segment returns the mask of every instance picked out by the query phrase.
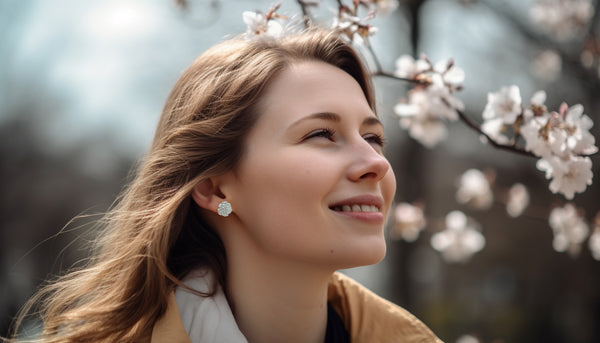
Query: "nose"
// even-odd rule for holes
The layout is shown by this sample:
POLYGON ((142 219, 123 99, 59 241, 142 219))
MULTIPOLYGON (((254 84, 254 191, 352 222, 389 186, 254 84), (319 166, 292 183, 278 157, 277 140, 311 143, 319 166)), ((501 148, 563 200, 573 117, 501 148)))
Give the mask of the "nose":
POLYGON ((384 177, 391 168, 389 161, 370 144, 360 137, 361 142, 355 144, 349 152, 352 162, 347 172, 348 174, 348 178, 353 181, 370 180, 378 181, 384 177))

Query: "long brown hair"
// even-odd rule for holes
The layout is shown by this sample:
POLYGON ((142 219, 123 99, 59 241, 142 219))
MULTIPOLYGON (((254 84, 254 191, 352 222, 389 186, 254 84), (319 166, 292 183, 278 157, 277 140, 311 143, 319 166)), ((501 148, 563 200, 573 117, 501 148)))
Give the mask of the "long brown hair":
POLYGON ((102 231, 95 244, 94 254, 85 268, 70 272, 44 287, 28 303, 15 323, 18 329, 26 313, 39 306, 39 313, 43 322, 43 333, 34 341, 55 342, 91 342, 148 341, 155 321, 166 311, 168 295, 187 272, 200 265, 208 266, 214 271, 219 282, 225 283, 226 264, 224 247, 219 237, 203 219, 191 198, 192 188, 201 181, 234 169, 243 153, 243 141, 259 115, 254 109, 264 89, 275 76, 292 63, 303 60, 318 60, 338 67, 350 74, 360 85, 370 105, 374 107, 370 78, 355 51, 334 32, 317 28, 275 39, 263 38, 229 40, 215 46, 204 53, 185 71, 174 87, 167 100, 149 153, 140 165, 136 176, 101 222, 102 231))

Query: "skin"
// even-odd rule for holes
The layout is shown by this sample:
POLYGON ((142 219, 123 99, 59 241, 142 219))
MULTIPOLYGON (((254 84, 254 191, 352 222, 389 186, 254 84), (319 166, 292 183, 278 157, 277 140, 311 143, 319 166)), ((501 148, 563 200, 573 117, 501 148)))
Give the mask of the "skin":
POLYGON ((358 83, 349 75, 340 69, 322 62, 305 61, 293 64, 276 77, 267 88, 258 108, 260 116, 247 138, 246 150, 238 169, 204 182, 196 187, 193 197, 200 206, 211 211, 206 214, 225 244, 228 262, 227 295, 239 327, 250 342, 323 342, 327 320, 326 307, 328 282, 334 270, 377 263, 385 256, 384 226, 395 191, 395 178, 389 163, 382 153, 383 127, 370 108, 358 83), (226 199, 232 204, 233 213, 225 218, 215 214, 219 202, 226 199), (369 205, 357 211, 342 211, 344 205, 369 205))

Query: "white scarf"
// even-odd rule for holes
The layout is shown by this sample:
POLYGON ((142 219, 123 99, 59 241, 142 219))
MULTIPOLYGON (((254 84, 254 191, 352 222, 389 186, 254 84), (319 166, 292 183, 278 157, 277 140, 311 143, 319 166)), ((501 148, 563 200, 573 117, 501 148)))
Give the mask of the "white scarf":
MULTIPOLYGON (((217 289, 215 294, 210 297, 204 297, 196 295, 181 287, 177 287, 175 293, 175 297, 182 322, 187 333, 193 343, 217 342, 230 343, 247 343, 247 341, 238 327, 225 295, 220 285, 217 284, 217 289)), ((199 292, 209 292, 214 280, 214 274, 208 269, 204 268, 193 271, 186 276, 183 281, 185 285, 199 292)))

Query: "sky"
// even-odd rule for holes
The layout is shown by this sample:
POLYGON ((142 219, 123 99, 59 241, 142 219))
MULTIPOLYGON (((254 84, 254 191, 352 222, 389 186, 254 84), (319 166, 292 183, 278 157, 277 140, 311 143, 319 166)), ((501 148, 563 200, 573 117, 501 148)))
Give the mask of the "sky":
MULTIPOLYGON (((222 3, 219 10, 194 9, 191 16, 184 16, 169 0, 93 1, 54 0, 4 3, 4 37, 2 53, 4 81, 0 81, 5 97, 0 99, 12 106, 4 106, 0 113, 0 121, 18 115, 18 111, 9 111, 17 103, 36 101, 39 107, 46 101, 59 103, 58 109, 37 111, 39 116, 40 134, 45 136, 49 149, 64 149, 92 135, 106 134, 130 154, 138 154, 148 146, 157 120, 168 93, 178 76, 201 52, 227 34, 245 30, 241 18, 242 8, 228 8, 222 3), (239 16, 240 21, 222 20, 225 24, 213 25, 196 14, 199 10, 219 18, 231 15, 239 16)), ((200 1, 198 5, 210 6, 210 1, 200 1)))
MULTIPOLYGON (((36 119, 30 124, 38 129, 41 142, 50 152, 60 152, 91 137, 101 137, 115 145, 126 155, 137 156, 149 146, 154 127, 169 91, 179 75, 200 53, 226 36, 243 32, 242 12, 246 10, 268 10, 271 1, 226 1, 208 0, 192 1, 190 10, 184 15, 171 0, 106 0, 78 1, 74 0, 32 1, 3 0, 0 6, 0 28, 3 38, 0 44, 0 104, 0 121, 21 114, 13 108, 27 104, 35 109, 36 119)), ((469 73, 469 66, 478 66, 480 78, 467 78, 464 96, 469 98, 475 90, 497 86, 489 81, 498 79, 498 69, 494 65, 495 61, 507 62, 503 55, 520 48, 521 42, 507 39, 501 33, 505 30, 494 18, 469 8, 464 9, 449 1, 433 1, 424 12, 431 18, 423 28, 423 38, 418 53, 426 52, 433 61, 452 57, 469 73), (489 50, 489 44, 505 44, 509 49, 502 49, 485 63, 472 57, 489 50), (468 25, 454 25, 460 17, 468 25), (490 32, 499 39, 489 40, 490 32), (447 31, 443 27, 455 27, 447 31)), ((373 41, 385 66, 393 71, 395 58, 404 53, 409 53, 406 33, 409 25, 398 15, 392 20, 378 19, 374 22, 380 29, 373 41)), ((300 12, 295 1, 284 1, 281 13, 296 15, 300 12)), ((326 1, 318 13, 322 17, 329 17, 331 4, 326 1)), ((479 96, 474 103, 481 108, 486 97, 479 96)), ((519 82, 518 74, 509 81, 519 82)))

